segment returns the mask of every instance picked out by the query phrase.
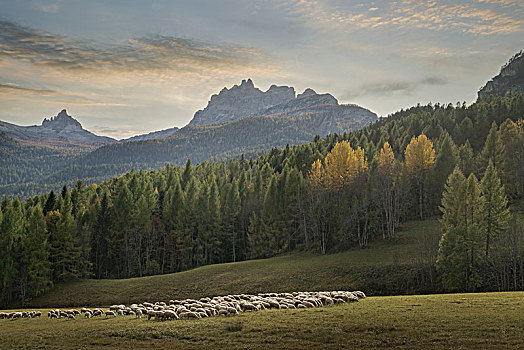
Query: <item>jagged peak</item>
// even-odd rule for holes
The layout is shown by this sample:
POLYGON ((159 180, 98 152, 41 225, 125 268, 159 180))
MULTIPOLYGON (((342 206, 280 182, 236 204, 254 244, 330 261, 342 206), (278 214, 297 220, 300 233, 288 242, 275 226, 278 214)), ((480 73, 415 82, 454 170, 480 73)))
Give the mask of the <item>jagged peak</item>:
POLYGON ((55 128, 56 127, 62 127, 69 126, 69 125, 77 128, 82 129, 82 127, 80 123, 75 119, 72 116, 68 115, 66 109, 63 109, 55 116, 48 119, 46 118, 45 117, 42 123, 42 126, 47 127, 55 128))
POLYGON ((317 94, 314 90, 310 88, 306 88, 303 93, 302 93, 298 95, 297 94, 297 98, 300 98, 310 96, 317 95, 317 94))

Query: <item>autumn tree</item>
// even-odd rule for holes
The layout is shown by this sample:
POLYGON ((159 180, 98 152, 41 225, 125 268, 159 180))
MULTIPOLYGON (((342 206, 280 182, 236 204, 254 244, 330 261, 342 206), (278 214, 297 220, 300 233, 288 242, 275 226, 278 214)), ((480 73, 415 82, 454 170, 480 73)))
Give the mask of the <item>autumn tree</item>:
POLYGON ((374 180, 375 184, 376 198, 380 205, 382 212, 385 229, 383 236, 384 238, 388 237, 390 238, 395 235, 395 231, 398 225, 401 211, 403 190, 401 175, 401 164, 396 159, 389 143, 385 142, 377 157, 377 168, 376 175, 374 180))
POLYGON ((407 146, 405 152, 405 160, 406 168, 414 183, 418 199, 418 211, 419 217, 422 221, 424 217, 425 184, 426 176, 433 167, 435 160, 435 153, 432 142, 423 134, 417 137, 413 137, 407 146))
POLYGON ((324 175, 327 185, 331 190, 339 190, 353 183, 358 180, 359 176, 363 175, 367 169, 368 165, 364 155, 364 150, 359 147, 355 150, 351 148, 348 141, 341 141, 343 142, 338 142, 328 154, 324 161, 324 175))

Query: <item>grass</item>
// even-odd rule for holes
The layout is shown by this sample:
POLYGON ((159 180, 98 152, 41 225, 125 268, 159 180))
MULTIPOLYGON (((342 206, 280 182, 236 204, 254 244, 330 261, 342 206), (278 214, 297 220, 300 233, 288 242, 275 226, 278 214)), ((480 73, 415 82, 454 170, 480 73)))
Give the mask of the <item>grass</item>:
POLYGON ((179 348, 208 348, 247 349, 274 348, 286 349, 303 348, 379 348, 432 349, 466 348, 483 349, 515 349, 524 347, 524 323, 523 310, 524 292, 506 292, 500 293, 455 294, 372 297, 353 303, 313 309, 287 310, 267 310, 230 317, 216 317, 207 319, 158 322, 125 317, 106 319, 51 320, 44 318, 38 319, 0 320, 0 349, 42 348, 114 348, 118 349, 141 348, 156 349, 179 348))
POLYGON ((155 301, 193 297, 221 295, 233 293, 253 293, 275 291, 279 292, 309 290, 362 290, 371 295, 410 293, 416 294, 422 292, 409 285, 414 278, 408 273, 414 256, 420 251, 422 236, 426 234, 437 238, 440 234, 440 225, 436 219, 412 222, 402 225, 395 239, 386 241, 380 239, 371 243, 367 249, 356 248, 345 252, 323 255, 308 253, 296 253, 272 258, 206 266, 183 272, 146 277, 115 280, 81 280, 57 285, 50 293, 28 302, 29 307, 101 306, 117 303, 129 304, 134 302, 155 301), (380 282, 376 277, 381 275, 380 282))

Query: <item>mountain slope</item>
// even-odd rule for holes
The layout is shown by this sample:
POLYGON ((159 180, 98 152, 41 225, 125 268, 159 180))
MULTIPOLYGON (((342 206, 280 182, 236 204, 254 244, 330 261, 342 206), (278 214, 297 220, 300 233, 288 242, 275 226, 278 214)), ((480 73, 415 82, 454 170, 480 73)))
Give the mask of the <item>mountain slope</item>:
MULTIPOLYGON (((58 183, 80 177, 84 179, 92 177, 108 179, 121 173, 129 171, 133 168, 150 170, 161 168, 167 164, 182 165, 190 158, 194 164, 207 160, 217 160, 234 157, 248 153, 257 154, 264 150, 309 142, 317 135, 324 136, 331 133, 341 133, 362 128, 375 120, 372 113, 361 120, 355 120, 350 117, 336 116, 321 109, 318 113, 301 114, 294 116, 255 116, 228 123, 203 126, 188 126, 178 131, 169 138, 163 139, 121 143, 103 146, 90 153, 77 157, 70 165, 46 177, 46 183, 58 183)), ((345 106, 353 111, 354 106, 345 106)), ((362 113, 366 114, 364 108, 362 113)))
POLYGON ((505 97, 517 92, 519 94, 524 93, 524 54, 521 50, 507 62, 501 69, 500 73, 487 82, 485 86, 480 89, 478 93, 478 98, 481 99, 495 95, 505 97))
POLYGON ((105 144, 116 142, 116 140, 108 137, 96 135, 84 129, 80 123, 72 117, 68 115, 64 108, 58 115, 48 119, 44 119, 41 125, 25 126, 20 126, 6 122, 0 121, 0 130, 9 136, 23 143, 44 146, 77 149, 92 149, 105 144))
POLYGON ((133 136, 129 138, 120 140, 120 142, 142 141, 147 140, 151 140, 165 138, 170 136, 174 133, 180 129, 177 127, 172 127, 174 128, 163 129, 165 130, 154 131, 147 134, 145 134, 133 136))

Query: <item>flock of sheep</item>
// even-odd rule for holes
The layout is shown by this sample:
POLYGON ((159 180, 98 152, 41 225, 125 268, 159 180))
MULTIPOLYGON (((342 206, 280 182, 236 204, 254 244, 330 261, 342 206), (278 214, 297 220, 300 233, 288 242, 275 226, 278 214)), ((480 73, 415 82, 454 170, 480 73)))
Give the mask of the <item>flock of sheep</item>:
MULTIPOLYGON (((83 308, 79 311, 75 309, 67 310, 50 310, 47 315, 50 319, 55 318, 59 319, 64 318, 74 320, 77 316, 82 315, 87 318, 100 317, 134 316, 139 319, 143 318, 158 320, 193 319, 224 315, 225 316, 236 315, 242 312, 256 311, 266 309, 286 309, 309 308, 325 306, 341 303, 354 302, 366 297, 362 291, 332 291, 330 292, 305 292, 283 293, 263 293, 255 295, 241 294, 200 298, 201 299, 170 300, 168 304, 164 302, 133 304, 127 307, 123 305, 112 305, 105 311, 100 308, 91 309, 83 308)), ((0 312, 0 319, 8 319, 33 318, 42 316, 41 311, 25 311, 6 313, 0 312)))

